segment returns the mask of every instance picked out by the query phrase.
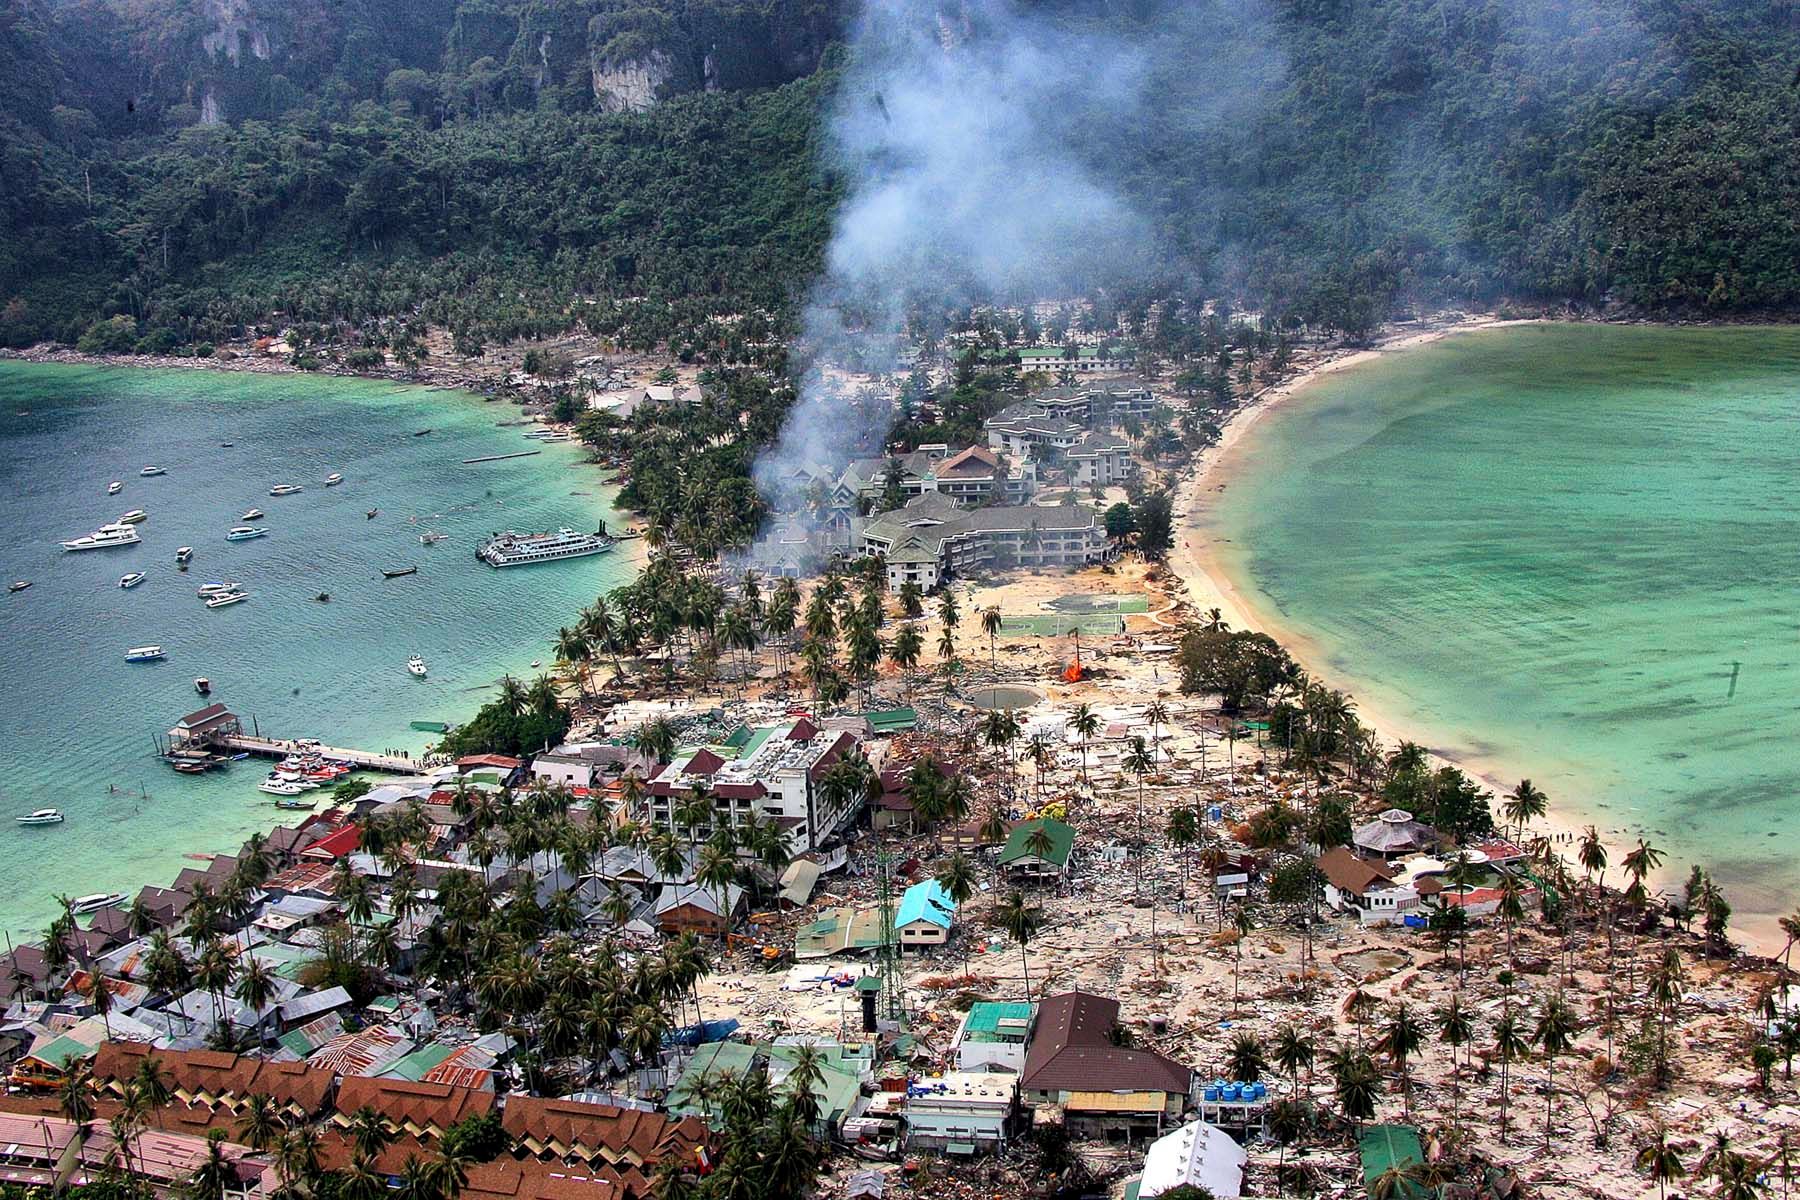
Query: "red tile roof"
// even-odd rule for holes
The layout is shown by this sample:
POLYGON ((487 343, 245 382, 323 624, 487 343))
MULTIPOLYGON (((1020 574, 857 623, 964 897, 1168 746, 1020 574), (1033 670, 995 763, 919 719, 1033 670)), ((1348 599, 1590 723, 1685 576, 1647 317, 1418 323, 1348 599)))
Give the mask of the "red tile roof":
POLYGON ((693 756, 686 766, 684 773, 692 775, 710 775, 715 773, 724 766, 724 761, 720 756, 708 749, 703 748, 693 756))
POLYGON ((664 1115, 607 1105, 509 1095, 503 1114, 503 1127, 525 1150, 542 1158, 593 1160, 651 1167, 672 1154, 691 1159, 694 1150, 705 1143, 706 1126, 694 1116, 676 1120, 664 1115))
POLYGON ((508 770, 516 769, 522 765, 521 759, 495 754, 481 754, 467 756, 457 759, 455 764, 460 770, 472 767, 489 767, 508 770))
POLYGON ((347 1117, 365 1105, 372 1106, 390 1123, 417 1136, 437 1136, 464 1117, 485 1115, 495 1108, 495 1095, 491 1092, 442 1084, 382 1078, 345 1077, 339 1085, 335 1105, 339 1117, 347 1117))
POLYGON ((313 1069, 299 1062, 275 1062, 211 1050, 155 1050, 138 1043, 107 1041, 98 1047, 93 1070, 96 1083, 123 1083, 134 1076, 145 1059, 153 1059, 164 1072, 178 1098, 204 1108, 224 1107, 235 1112, 253 1094, 266 1094, 276 1101, 310 1117, 325 1111, 333 1080, 332 1071, 313 1069))
POLYGON ((359 849, 361 831, 359 827, 349 823, 315 842, 302 851, 303 857, 341 859, 359 849))

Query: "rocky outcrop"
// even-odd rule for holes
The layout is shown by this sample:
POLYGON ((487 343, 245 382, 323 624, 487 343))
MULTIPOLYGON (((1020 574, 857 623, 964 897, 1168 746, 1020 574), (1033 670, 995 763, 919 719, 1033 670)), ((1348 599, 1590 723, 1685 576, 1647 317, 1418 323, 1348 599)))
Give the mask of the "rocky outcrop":
POLYGON ((233 65, 238 64, 241 54, 247 49, 254 59, 267 60, 273 55, 270 38, 251 10, 251 0, 203 0, 202 14, 209 27, 202 39, 203 48, 209 56, 215 56, 222 50, 233 65))
POLYGON ((641 57, 622 61, 611 61, 595 56, 592 68, 593 90, 597 105, 605 112, 646 111, 654 106, 664 85, 668 82, 673 70, 673 60, 669 54, 661 50, 654 50, 641 57))

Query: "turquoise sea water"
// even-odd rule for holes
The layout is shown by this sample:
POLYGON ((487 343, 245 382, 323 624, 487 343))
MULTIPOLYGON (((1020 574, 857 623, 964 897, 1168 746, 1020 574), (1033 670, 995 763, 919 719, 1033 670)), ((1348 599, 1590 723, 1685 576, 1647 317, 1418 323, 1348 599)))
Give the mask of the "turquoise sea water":
POLYGON ((530 678, 532 659, 551 665, 553 631, 598 594, 626 580, 635 566, 628 547, 597 557, 498 572, 474 560, 476 542, 495 529, 594 528, 598 519, 616 520, 602 474, 572 445, 548 446, 536 457, 464 467, 461 459, 530 448, 518 428, 497 427, 517 410, 470 395, 331 378, 0 364, 0 580, 31 579, 31 589, 0 597, 0 882, 0 930, 41 930, 56 892, 76 894, 168 882, 192 853, 234 850, 248 833, 278 823, 271 797, 255 790, 265 769, 250 761, 200 777, 179 776, 153 757, 153 738, 201 703, 192 680, 208 676, 216 699, 278 736, 309 736, 356 748, 423 747, 433 736, 409 730, 412 719, 457 721, 470 715, 505 671, 530 678), (57 544, 139 507, 149 512, 137 547, 65 554, 57 544), (252 598, 218 611, 201 607, 195 588, 210 580, 235 580, 252 598), (268 538, 229 544, 223 536, 251 506, 264 510, 268 538), (60 827, 17 828, 12 816, 49 805, 68 814, 60 827), (128 665, 122 651, 147 642, 166 647, 166 662, 128 665), (407 674, 404 661, 415 651, 430 663, 425 681, 407 674), (128 592, 115 585, 126 571, 146 571, 147 580, 128 592), (379 569, 417 564, 417 575, 384 581, 379 569), (191 569, 176 571, 175 548, 195 547, 191 569), (268 496, 279 481, 305 485, 297 496, 268 496), (428 528, 450 536, 429 549, 416 540, 428 528), (140 478, 144 464, 168 467, 167 476, 140 478), (342 486, 321 486, 330 472, 344 474, 342 486))
POLYGON ((1232 451, 1224 493, 1212 493, 1194 536, 1218 538, 1218 558, 1257 612, 1298 639, 1302 654, 1412 734, 1508 785, 1527 774, 1551 794, 1554 807, 1627 841, 1642 831, 1669 854, 1671 875, 1698 861, 1726 883, 1742 913, 1790 912, 1800 883, 1800 753, 1800 359, 1800 330, 1531 327, 1460 335, 1327 376, 1263 419, 1232 451))

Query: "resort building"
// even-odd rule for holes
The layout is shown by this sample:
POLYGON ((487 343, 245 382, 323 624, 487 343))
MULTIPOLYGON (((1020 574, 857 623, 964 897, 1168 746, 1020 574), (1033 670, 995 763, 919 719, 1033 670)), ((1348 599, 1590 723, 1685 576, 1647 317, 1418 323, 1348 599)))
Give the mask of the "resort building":
POLYGON ((934 877, 912 885, 904 892, 894 920, 894 927, 903 951, 917 951, 944 945, 948 942, 957 904, 934 877))
POLYGON ((1009 877, 1045 881, 1059 878, 1068 871, 1076 832, 1069 824, 1047 817, 1022 822, 1011 830, 998 859, 998 864, 1009 877), (1036 836, 1041 829, 1043 839, 1036 836))
POLYGON ((1115 999, 1075 991, 1045 998, 1039 1004, 1018 1086, 1026 1103, 1062 1106, 1070 1134, 1128 1140, 1159 1137, 1170 1123, 1180 1118, 1193 1092, 1194 1072, 1188 1067, 1157 1053, 1121 1048, 1112 1041, 1120 1007, 1115 999))
POLYGON ((1442 839, 1434 828, 1415 820, 1412 813, 1396 808, 1390 808, 1380 813, 1373 821, 1355 828, 1352 833, 1352 842, 1360 853, 1388 859, 1435 850, 1442 839))
POLYGON ((1334 911, 1355 914, 1363 925, 1400 924, 1408 914, 1417 914, 1422 905, 1419 890, 1399 882, 1396 872, 1383 862, 1360 857, 1339 845, 1326 851, 1315 862, 1324 878, 1324 897, 1334 911))
MULTIPOLYGON (((683 830, 676 813, 703 787, 712 805, 712 820, 727 820, 734 829, 756 822, 774 821, 786 832, 791 854, 817 849, 844 829, 861 808, 862 795, 832 797, 819 783, 831 766, 859 747, 859 738, 847 731, 826 732, 805 719, 755 729, 741 727, 723 744, 682 751, 650 779, 645 789, 646 814, 653 824, 673 830, 683 830)), ((705 821, 697 829, 698 838, 710 836, 711 824, 705 821)))
POLYGON ((1054 373, 1065 371, 1081 374, 1130 370, 1136 360, 1134 355, 1120 349, 1105 354, 1106 346, 1039 346, 1003 351, 1001 357, 1018 356, 1020 371, 1046 371, 1054 373))
POLYGON ((1049 457, 1052 451, 1064 450, 1076 444, 1086 431, 1085 422, 1049 414, 1033 401, 1023 401, 1009 406, 984 422, 990 448, 1017 459, 1028 460, 1035 453, 1041 458, 1049 457))
POLYGON ((1122 482, 1135 474, 1136 466, 1128 440, 1109 434, 1090 432, 1064 452, 1072 483, 1083 486, 1103 487, 1122 482))
POLYGON ((1245 1149, 1226 1132, 1203 1121, 1194 1121, 1156 1140, 1147 1151, 1142 1172, 1136 1179, 1127 1181, 1125 1192, 1127 1199, 1147 1200, 1180 1187, 1198 1188, 1219 1200, 1237 1200, 1242 1194, 1244 1176, 1248 1157, 1245 1149))
POLYGON ((908 499, 927 494, 939 494, 966 508, 991 503, 1022 504, 1029 500, 1038 488, 1037 466, 1026 458, 1011 462, 989 447, 971 446, 953 454, 945 444, 928 444, 896 459, 863 459, 852 462, 838 481, 833 501, 840 507, 852 507, 859 499, 879 502, 888 489, 890 477, 897 477, 900 490, 908 499))
POLYGON ((1113 550, 1096 513, 1084 505, 995 507, 965 511, 939 495, 923 495, 903 508, 852 523, 855 553, 885 558, 890 589, 897 592, 909 581, 927 591, 952 576, 990 569, 1070 567, 1105 561, 1113 550))

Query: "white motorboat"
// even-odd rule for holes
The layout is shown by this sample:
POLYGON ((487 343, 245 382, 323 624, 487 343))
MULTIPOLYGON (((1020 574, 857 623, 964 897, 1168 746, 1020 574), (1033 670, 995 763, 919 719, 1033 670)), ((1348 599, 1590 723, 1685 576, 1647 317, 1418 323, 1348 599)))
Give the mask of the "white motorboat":
POLYGON ((130 589, 142 583, 146 577, 144 572, 131 572, 121 577, 118 582, 118 586, 122 589, 130 589))
POLYGON ((409 672, 416 677, 425 678, 428 673, 428 666, 421 657, 415 654, 409 658, 406 665, 409 672))
POLYGON ((125 658, 128 663, 148 662, 160 660, 166 657, 166 653, 160 645, 148 645, 130 648, 125 652, 125 658))
POLYGON ((448 535, 438 531, 432 530, 419 535, 418 541, 423 545, 430 546, 447 539, 448 535))
POLYGON ((160 466, 147 466, 141 468, 140 475, 146 477, 163 475, 167 474, 167 469, 160 466))
POLYGON ((273 486, 269 490, 269 496, 284 496, 298 493, 304 490, 302 485, 284 483, 273 486))
POLYGON ((17 580, 8 585, 8 593, 17 593, 32 587, 32 582, 27 580, 17 580))
POLYGON ((104 526, 92 533, 60 543, 64 551, 83 551, 122 547, 138 544, 141 539, 132 525, 115 523, 104 526))
POLYGON ((117 905, 123 902, 125 898, 124 893, 98 893, 76 898, 69 902, 68 911, 73 915, 81 915, 117 905))
POLYGON ((238 585, 234 582, 210 582, 200 586, 197 590, 197 595, 203 599, 211 596, 238 591, 238 585))
POLYGON ((122 481, 115 480, 109 483, 107 490, 107 495, 115 495, 122 491, 123 485, 122 481))
POLYGON ((240 519, 243 521, 251 521, 261 519, 265 515, 262 510, 253 507, 242 514, 240 519))
POLYGON ((118 523, 125 524, 134 524, 144 522, 147 518, 147 511, 140 509, 129 511, 120 517, 118 523))
POLYGON ((210 681, 204 677, 198 677, 194 680, 194 684, 197 694, 204 696, 210 694, 211 690, 210 681))
POLYGON ((232 529, 226 534, 226 541, 244 541, 267 536, 267 530, 251 526, 239 526, 232 529))
POLYGON ((45 808, 15 818, 17 823, 23 825, 50 825, 64 822, 64 816, 59 811, 53 808, 45 808))
POLYGON ((343 482, 343 475, 334 472, 326 477, 324 481, 324 486, 328 487, 337 486, 343 482))
POLYGON ((177 548, 176 559, 179 564, 184 564, 191 560, 194 552, 192 547, 185 546, 177 548))
POLYGON ((249 599, 249 593, 237 591, 231 591, 213 595, 204 599, 204 606, 210 609, 220 608, 236 604, 249 599))
POLYGON ((284 780, 277 778, 268 778, 258 785, 259 790, 270 794, 282 796, 298 796, 310 789, 298 782, 284 780))

